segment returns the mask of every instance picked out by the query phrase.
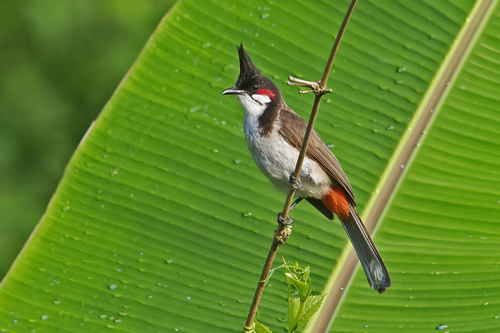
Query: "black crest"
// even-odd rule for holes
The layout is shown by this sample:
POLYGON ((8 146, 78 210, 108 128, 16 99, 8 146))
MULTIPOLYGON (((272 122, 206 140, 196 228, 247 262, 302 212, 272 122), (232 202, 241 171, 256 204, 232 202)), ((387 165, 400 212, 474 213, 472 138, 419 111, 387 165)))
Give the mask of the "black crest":
POLYGON ((239 87, 250 81, 254 77, 260 76, 260 72, 253 64, 250 58, 244 49, 242 43, 238 48, 239 57, 240 65, 240 74, 236 83, 236 87, 239 87))

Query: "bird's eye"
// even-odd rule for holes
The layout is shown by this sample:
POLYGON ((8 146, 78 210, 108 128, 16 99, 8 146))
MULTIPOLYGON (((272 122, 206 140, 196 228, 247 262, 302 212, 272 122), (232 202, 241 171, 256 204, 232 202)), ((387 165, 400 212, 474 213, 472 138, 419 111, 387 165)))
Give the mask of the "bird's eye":
POLYGON ((252 90, 255 91, 257 91, 259 88, 260 87, 256 84, 252 86, 252 90))

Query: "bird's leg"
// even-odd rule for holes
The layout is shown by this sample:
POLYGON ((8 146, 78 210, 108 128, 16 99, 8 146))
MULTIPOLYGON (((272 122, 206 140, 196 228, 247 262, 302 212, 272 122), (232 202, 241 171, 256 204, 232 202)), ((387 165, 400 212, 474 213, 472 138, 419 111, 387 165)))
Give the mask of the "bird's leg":
POLYGON ((301 94, 314 92, 313 93, 316 95, 323 95, 327 93, 331 93, 333 91, 330 89, 322 88, 320 85, 320 81, 309 81, 296 78, 289 76, 287 83, 289 85, 307 87, 311 88, 313 90, 301 90, 299 91, 301 94))
MULTIPOLYGON (((290 185, 296 189, 301 189, 303 186, 300 181, 300 177, 296 177, 295 176, 293 171, 290 175, 289 180, 290 185)), ((293 220, 289 215, 288 217, 288 221, 285 221, 284 217, 282 215, 280 211, 278 214, 278 224, 285 226, 292 227, 290 226, 293 222, 293 220)), ((303 198, 297 198, 291 205, 289 211, 290 212, 303 198)), ((301 174, 301 177, 310 178, 310 176, 309 175, 301 174)))
POLYGON ((290 207, 290 210, 288 211, 292 211, 294 207, 304 199, 304 198, 301 197, 301 198, 296 199, 292 204, 290 207))
MULTIPOLYGON (((288 220, 289 221, 285 221, 284 217, 282 215, 280 211, 278 214, 278 224, 289 227, 293 227, 291 225, 293 222, 293 220, 289 215, 288 220)), ((299 198, 295 200, 290 207, 289 211, 290 213, 292 209, 304 198, 299 198)))

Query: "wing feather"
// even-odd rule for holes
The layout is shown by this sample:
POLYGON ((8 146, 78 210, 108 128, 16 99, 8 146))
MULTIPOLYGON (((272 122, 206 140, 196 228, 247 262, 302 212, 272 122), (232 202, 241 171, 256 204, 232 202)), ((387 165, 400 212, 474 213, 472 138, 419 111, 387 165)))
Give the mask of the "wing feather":
MULTIPOLYGON (((326 145, 317 133, 317 132, 313 130, 306 154, 307 157, 315 161, 342 187, 345 191, 352 204, 356 205, 353 191, 349 181, 339 162, 335 156, 326 145)), ((286 105, 281 108, 280 115, 280 120, 282 124, 280 129, 280 133, 290 145, 300 150, 305 132, 307 127, 307 122, 287 106, 286 105)))

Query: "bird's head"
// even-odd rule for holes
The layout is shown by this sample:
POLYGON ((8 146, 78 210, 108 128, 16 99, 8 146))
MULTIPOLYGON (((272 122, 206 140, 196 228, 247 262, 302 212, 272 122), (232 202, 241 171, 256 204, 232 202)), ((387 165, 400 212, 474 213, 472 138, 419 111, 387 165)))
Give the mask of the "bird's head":
POLYGON ((279 101, 281 97, 281 92, 272 81, 260 74, 260 72, 253 64, 250 58, 243 48, 241 44, 238 48, 240 67, 240 74, 234 87, 227 89, 222 92, 222 95, 237 95, 246 112, 255 113, 262 113, 271 103, 279 101))

